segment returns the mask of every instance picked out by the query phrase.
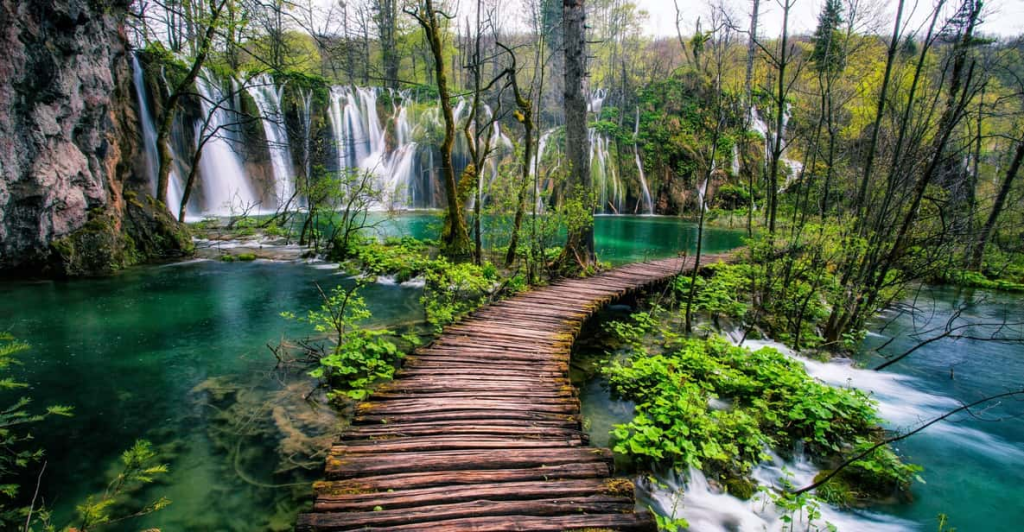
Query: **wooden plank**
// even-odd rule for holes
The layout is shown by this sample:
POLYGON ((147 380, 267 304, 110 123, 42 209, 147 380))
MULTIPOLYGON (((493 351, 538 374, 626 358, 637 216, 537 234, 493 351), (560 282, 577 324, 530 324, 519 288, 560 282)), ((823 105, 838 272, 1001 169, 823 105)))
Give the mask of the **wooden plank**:
POLYGON ((328 456, 326 470, 328 478, 343 478, 353 476, 369 476, 421 471, 449 471, 495 469, 517 469, 570 464, 600 462, 610 463, 612 458, 610 450, 596 448, 558 448, 554 449, 511 449, 381 453, 369 455, 328 456))
POLYGON ((309 519, 308 523, 299 526, 311 526, 319 530, 350 530, 368 527, 394 527, 404 525, 418 524, 427 529, 431 522, 465 518, 519 515, 546 516, 551 515, 565 515, 576 516, 591 513, 621 513, 632 511, 634 503, 630 498, 602 495, 593 495, 585 497, 574 497, 515 501, 476 500, 468 502, 389 510, 385 509, 366 512, 339 512, 304 514, 303 518, 309 519))
POLYGON ((600 478, 589 478, 578 480, 560 480, 517 482, 485 483, 466 486, 446 486, 377 492, 345 493, 321 495, 314 506, 315 512, 338 511, 373 511, 375 507, 390 509, 473 501, 478 499, 497 500, 520 500, 577 497, 599 494, 603 495, 632 496, 632 483, 600 478))
POLYGON ((317 483, 313 486, 320 495, 373 490, 396 490, 440 486, 452 486, 471 485, 484 483, 570 479, 604 478, 609 476, 611 471, 609 464, 603 462, 575 463, 556 465, 548 465, 532 468, 518 468, 475 470, 408 472, 387 475, 358 477, 317 483))
POLYGON ((581 429, 577 393, 568 380, 569 358, 573 341, 587 318, 609 301, 672 277, 692 263, 692 258, 675 258, 623 267, 587 279, 563 280, 484 308, 447 328, 444 334, 409 357, 392 382, 381 384, 368 401, 356 405, 352 424, 330 450, 325 471, 329 481, 315 484, 318 497, 313 512, 300 517, 296 530, 435 530, 446 531, 607 529, 624 530, 655 530, 650 513, 635 511, 631 484, 608 480, 612 462, 609 450, 585 447, 588 437, 581 429))

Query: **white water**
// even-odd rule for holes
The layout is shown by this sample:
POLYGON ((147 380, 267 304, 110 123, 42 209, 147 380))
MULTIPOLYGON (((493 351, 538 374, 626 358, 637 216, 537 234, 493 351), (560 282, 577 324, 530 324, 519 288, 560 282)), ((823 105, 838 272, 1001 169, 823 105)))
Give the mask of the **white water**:
MULTIPOLYGON (((138 113, 142 130, 145 165, 150 184, 151 193, 155 198, 157 193, 159 166, 159 156, 157 144, 157 133, 143 78, 144 72, 137 55, 132 54, 133 72, 133 81, 135 88, 138 106, 138 113)), ((183 188, 179 177, 172 164, 168 179, 168 189, 167 198, 168 210, 177 216, 181 201, 183 188)), ((186 217, 192 217, 196 216, 190 204, 186 209, 186 217)), ((172 160, 177 160, 172 147, 172 160)))
MULTIPOLYGON (((700 471, 691 469, 684 477, 671 471, 661 472, 655 484, 645 480, 638 483, 642 494, 660 514, 687 519, 692 530, 712 532, 779 532, 789 529, 778 510, 761 492, 749 501, 740 500, 711 485, 700 471)), ((752 350, 770 347, 802 363, 811 376, 829 385, 840 387, 854 387, 867 393, 878 402, 879 413, 891 428, 906 429, 960 406, 959 402, 949 397, 925 392, 914 386, 916 379, 910 376, 855 368, 849 360, 821 362, 802 357, 781 343, 764 340, 745 340, 741 345, 752 350)), ((878 531, 883 532, 900 532, 922 530, 916 523, 890 516, 864 511, 840 510, 821 503, 822 517, 811 524, 810 530, 825 530, 826 522, 833 524, 842 532, 878 531)), ((958 444, 1006 462, 1024 464, 1024 450, 987 433, 943 421, 925 430, 940 432, 943 438, 955 439, 958 444)), ((770 459, 755 468, 751 475, 759 485, 780 488, 784 479, 798 487, 810 484, 820 470, 800 453, 795 451, 793 460, 785 460, 769 451, 770 459)), ((740 345, 741 335, 737 330, 724 333, 732 343, 740 345)), ((796 528, 801 531, 809 528, 806 520, 801 520, 796 528)))
POLYGON ((539 141, 531 162, 530 176, 535 179, 536 186, 534 192, 537 213, 543 213, 545 203, 542 194, 542 189, 546 188, 541 178, 541 164, 546 153, 549 141, 551 136, 555 131, 555 129, 550 129, 541 134, 539 141))
POLYGON ((295 189, 294 166, 291 155, 289 139, 281 104, 284 86, 277 87, 272 77, 268 74, 260 74, 252 79, 247 90, 254 100, 259 110, 269 149, 274 177, 276 206, 280 208, 292 201, 295 189))
POLYGON ((702 211, 707 211, 706 195, 707 191, 708 183, 708 179, 704 178, 698 186, 697 190, 698 196, 698 208, 702 211))
MULTIPOLYGON (((410 123, 408 110, 394 102, 392 106, 393 117, 386 116, 385 120, 394 120, 396 146, 389 151, 386 140, 386 130, 377 109, 378 89, 344 87, 332 87, 330 118, 331 125, 338 148, 338 168, 352 168, 375 175, 377 189, 383 192, 384 200, 377 208, 407 207, 412 205, 409 198, 414 176, 414 166, 417 144, 413 141, 414 125, 410 123)), ((392 103, 398 99, 392 93, 392 103)))
POLYGON ((654 214, 652 198, 647 184, 638 146, 638 140, 640 121, 640 111, 638 106, 636 113, 636 118, 634 134, 634 148, 639 178, 642 190, 643 206, 645 214, 654 214))
POLYGON ((737 144, 733 144, 732 150, 731 169, 733 177, 738 177, 740 170, 740 164, 739 153, 737 144))
MULTIPOLYGON (((773 137, 769 138, 769 129, 767 125, 760 116, 756 107, 752 106, 750 110, 750 128, 754 131, 762 135, 765 139, 765 164, 767 165, 771 158, 773 137)), ((780 185, 779 192, 784 192, 796 181, 800 178, 803 170, 803 164, 798 161, 786 158, 785 155, 787 150, 785 147, 779 161, 789 167, 789 173, 782 184, 780 185)), ((788 104, 783 114, 781 131, 779 133, 780 138, 784 139, 786 129, 792 112, 788 104)), ((734 152, 734 174, 738 173, 738 159, 734 152)))
POLYGON ((202 210, 203 214, 230 215, 261 204, 245 171, 239 155, 232 145, 237 141, 232 124, 236 121, 227 107, 230 99, 225 97, 220 86, 213 80, 208 72, 204 70, 196 79, 196 87, 201 96, 202 115, 210 117, 204 131, 201 122, 196 124, 196 136, 197 144, 203 137, 211 137, 204 147, 200 165, 204 203, 202 210))
MULTIPOLYGON (((689 530, 704 532, 777 532, 792 530, 791 525, 782 519, 783 515, 764 493, 758 493, 751 500, 743 501, 711 486, 701 471, 691 468, 685 476, 670 471, 657 475, 655 484, 645 479, 638 482, 641 498, 649 502, 656 512, 663 515, 686 519, 690 526, 689 530)), ((869 512, 842 512, 823 504, 820 518, 807 523, 806 512, 794 517, 795 530, 827 530, 827 523, 834 524, 840 532, 904 532, 918 529, 912 522, 869 512)), ((755 479, 768 485, 779 485, 786 476, 795 485, 811 480, 817 471, 800 457, 788 464, 774 455, 772 460, 754 470, 755 479), (783 466, 790 474, 783 472, 783 466)))

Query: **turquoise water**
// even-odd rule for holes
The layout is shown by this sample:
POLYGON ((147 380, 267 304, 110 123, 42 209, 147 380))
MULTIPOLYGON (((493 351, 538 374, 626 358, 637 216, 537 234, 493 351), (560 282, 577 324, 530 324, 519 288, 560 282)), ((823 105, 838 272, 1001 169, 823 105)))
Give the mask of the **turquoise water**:
MULTIPOLYGON (((948 514, 951 526, 962 532, 1019 532, 1024 526, 1024 398, 1003 400, 953 417, 894 445, 906 460, 924 467, 921 483, 913 484, 913 502, 876 506, 856 512, 829 510, 824 517, 845 532, 938 530, 938 514, 948 514)), ((856 368, 842 361, 820 362, 801 358, 811 375, 835 386, 855 386, 873 394, 890 429, 906 430, 960 406, 1000 392, 1018 390, 1024 385, 1024 344, 945 339, 928 344, 882 372, 856 368)), ((975 324, 1000 323, 1018 324, 999 331, 1004 337, 1021 338, 1024 314, 1019 295, 926 286, 897 308, 874 320, 858 361, 862 368, 873 368, 885 360, 872 350, 895 337, 883 352, 900 354, 918 343, 910 335, 938 327, 938 331, 921 336, 920 341, 939 333, 955 308, 964 306, 963 319, 975 324), (913 304, 917 313, 908 312, 913 304)), ((591 323, 574 353, 574 381, 580 389, 583 414, 594 444, 609 445, 608 431, 615 424, 632 420, 632 404, 614 399, 598 370, 618 354, 596 323, 591 323)), ((681 482, 670 484, 681 497, 681 515, 704 526, 698 530, 751 532, 783 529, 777 515, 761 513, 762 505, 708 492, 706 486, 686 487, 681 482)), ((807 462, 785 463, 785 467, 808 480, 818 471, 807 462)), ((621 319, 629 314, 629 308, 612 308, 599 313, 595 321, 621 319)), ((996 332, 997 326, 974 327, 970 334, 986 338, 996 332)), ((771 479, 776 471, 768 468, 761 475, 771 479)))
MULTIPOLYGON (((616 265, 640 261, 674 256, 684 250, 694 253, 698 230, 697 225, 675 217, 659 216, 595 216, 595 245, 599 260, 616 265)), ((424 212, 381 221, 377 228, 378 233, 385 236, 406 235, 418 238, 437 238, 440 222, 439 216, 434 213, 424 212)), ((717 253, 731 250, 744 244, 745 232, 735 229, 705 228, 703 253, 717 253)), ((561 243, 556 238, 551 245, 561 243)), ((529 227, 529 219, 523 225, 529 227)))
MULTIPOLYGON (((275 370, 276 361, 266 345, 311 334, 306 325, 281 319, 281 311, 303 311, 319 304, 316 282, 326 289, 351 282, 328 265, 285 262, 246 262, 194 261, 170 265, 135 268, 109 278, 66 281, 0 283, 0 328, 31 344, 15 376, 28 383, 36 405, 63 404, 74 407, 75 417, 47 421, 35 427, 36 442, 46 450, 48 462, 41 493, 61 526, 70 522, 75 504, 104 489, 122 451, 140 437, 153 441, 170 473, 126 503, 129 507, 167 495, 172 505, 156 514, 105 529, 133 531, 155 526, 167 531, 289 530, 301 505, 310 502, 310 483, 322 473, 323 455, 340 422, 329 409, 313 409, 302 399, 314 384, 295 370, 275 370)), ((673 218, 597 217, 597 241, 601 259, 613 262, 668 256, 693 246, 697 228, 673 218)), ((363 292, 377 323, 392 325, 421 321, 420 287, 376 283, 363 292)), ((435 214, 416 214, 384 223, 387 234, 435 237, 437 221, 435 214)), ((740 245, 741 232, 709 230, 704 244, 710 252, 740 245)))
MULTIPOLYGON (((1016 532, 1024 529, 1024 398, 1011 398, 975 409, 974 415, 960 414, 898 444, 901 452, 911 461, 926 468, 920 475, 927 483, 914 485, 915 500, 910 504, 884 508, 886 512, 924 524, 923 530, 934 530, 939 512, 949 515, 952 525, 961 531, 1016 532)), ((1021 389, 1024 384, 1024 346, 963 339, 957 340, 945 339, 926 346, 884 371, 901 377, 900 384, 920 395, 903 392, 894 397, 881 395, 882 407, 893 409, 893 427, 906 426, 919 419, 929 419, 938 414, 997 393, 1021 389)), ((893 336, 897 339, 883 352, 901 353, 917 344, 907 336, 913 332, 944 326, 954 307, 965 306, 963 318, 971 323, 1024 323, 1024 312, 1019 295, 966 289, 926 288, 912 301, 919 310, 916 314, 891 312, 875 322, 876 330, 885 327, 878 336, 868 337, 867 347, 877 347, 893 336)), ((883 359, 869 351, 861 359, 871 368, 883 359)), ((996 327, 975 327, 971 334, 988 337, 995 332, 996 327)), ((1005 336, 1021 338, 1021 328, 1018 324, 1000 332, 1005 336)))

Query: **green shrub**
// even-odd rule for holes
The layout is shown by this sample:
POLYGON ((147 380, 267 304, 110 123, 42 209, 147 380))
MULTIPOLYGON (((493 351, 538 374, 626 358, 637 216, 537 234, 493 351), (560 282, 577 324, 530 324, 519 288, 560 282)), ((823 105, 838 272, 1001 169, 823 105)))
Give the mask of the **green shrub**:
MULTIPOLYGON (((725 472, 733 476, 742 475, 763 459, 762 452, 765 447, 789 449, 801 441, 813 455, 837 456, 871 441, 879 422, 872 399, 858 390, 832 387, 812 379, 800 363, 768 347, 755 351, 733 346, 718 336, 707 340, 683 339, 678 349, 669 353, 649 355, 638 350, 624 363, 615 363, 605 371, 614 392, 637 403, 636 414, 632 422, 615 427, 616 451, 653 462, 666 462, 678 468, 695 467, 710 471, 725 472), (731 407, 725 410, 708 407, 711 399, 729 400, 731 407)), ((916 467, 905 465, 886 447, 872 460, 852 469, 849 476, 863 490, 874 494, 908 486, 916 467)))

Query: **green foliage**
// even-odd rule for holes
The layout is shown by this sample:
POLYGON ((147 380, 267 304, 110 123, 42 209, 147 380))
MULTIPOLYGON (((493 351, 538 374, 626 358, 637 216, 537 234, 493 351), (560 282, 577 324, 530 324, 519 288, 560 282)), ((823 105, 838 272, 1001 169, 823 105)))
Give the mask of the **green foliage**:
POLYGON ((842 14, 843 6, 840 0, 827 0, 822 8, 813 37, 813 49, 810 57, 816 71, 833 74, 842 70, 845 65, 846 59, 844 54, 842 40, 843 36, 840 30, 840 26, 844 21, 842 14))
POLYGON ((161 510, 172 502, 165 497, 147 503, 141 508, 126 516, 116 516, 113 512, 122 501, 120 499, 125 495, 153 482, 158 477, 167 473, 169 468, 164 464, 155 463, 156 455, 150 442, 143 440, 137 440, 134 445, 122 453, 123 468, 110 483, 103 494, 88 497, 86 501, 76 507, 80 523, 77 528, 82 532, 107 524, 133 517, 137 517, 161 510))
POLYGON ((409 237, 389 238, 382 243, 375 240, 354 239, 351 254, 362 271, 371 276, 394 275, 400 283, 416 277, 425 275, 432 263, 429 253, 428 243, 409 237))
MULTIPOLYGON (((34 412, 28 409, 32 401, 30 397, 22 397, 11 404, 5 405, 0 412, 0 526, 24 521, 25 517, 15 502, 21 488, 16 480, 25 468, 42 460, 44 453, 42 449, 34 448, 27 445, 33 438, 31 433, 26 430, 27 426, 38 423, 52 416, 66 417, 72 415, 71 407, 56 405, 47 407, 41 412, 34 412)), ((11 368, 19 363, 16 356, 29 349, 28 344, 18 341, 8 333, 0 331, 0 392, 26 388, 27 384, 19 381, 9 375, 11 368)))
MULTIPOLYGON (((875 494, 897 494, 907 491, 914 480, 923 481, 917 474, 922 470, 919 466, 903 463, 891 448, 887 446, 878 449, 864 458, 853 463, 841 471, 837 477, 840 483, 847 485, 855 498, 869 498, 875 494)), ((860 453, 876 443, 869 438, 859 437, 854 439, 854 444, 851 453, 860 453)))
POLYGON ((395 337, 395 333, 387 329, 368 329, 359 325, 372 317, 363 299, 357 292, 364 286, 361 281, 348 288, 337 286, 328 294, 321 292, 322 302, 320 309, 311 310, 303 317, 289 312, 281 313, 284 318, 310 323, 318 333, 327 335, 334 346, 317 357, 319 366, 309 373, 333 389, 329 394, 332 398, 345 397, 358 400, 367 397, 374 382, 393 378, 396 363, 405 355, 391 339, 395 337))
POLYGON ((432 262, 427 272, 424 294, 421 300, 426 312, 427 320, 438 333, 447 325, 454 322, 485 303, 495 290, 497 283, 497 273, 495 268, 482 267, 471 263, 452 263, 442 257, 432 262))
MULTIPOLYGON (((720 263, 708 265, 696 279, 697 289, 694 298, 694 309, 699 312, 705 312, 713 316, 721 315, 739 319, 744 318, 749 311, 749 298, 745 297, 750 285, 750 277, 753 273, 751 268, 743 264, 729 264, 720 263)), ((681 275, 672 280, 672 287, 677 298, 681 300, 689 295, 691 276, 681 275)))
POLYGON ((665 516, 652 512, 655 519, 658 530, 669 532, 677 532, 684 531, 689 529, 689 524, 685 519, 665 516))
POLYGON ((745 208, 749 206, 750 198, 750 193, 745 185, 725 184, 718 188, 712 200, 715 206, 721 208, 731 210, 745 208))
MULTIPOLYGON (((613 392, 637 403, 636 415, 630 423, 617 426, 614 432, 618 442, 614 450, 652 462, 666 462, 677 468, 694 467, 714 472, 743 475, 763 458, 762 451, 766 447, 789 449, 800 440, 810 451, 831 456, 867 442, 878 423, 873 401, 860 391, 827 386, 811 378, 800 363, 769 347, 754 352, 733 346, 719 336, 706 340, 681 340, 679 349, 667 353, 650 355, 636 350, 626 363, 617 363, 606 370, 613 392), (713 400, 724 401, 728 408, 711 408, 713 400)), ((861 469, 867 477, 856 481, 864 490, 889 486, 894 479, 904 480, 915 468, 904 464, 887 448, 872 464, 861 469)))
POLYGON ((1012 292, 1024 292, 1024 282, 1018 282, 1004 278, 990 278, 986 273, 968 270, 956 269, 949 269, 940 272, 940 276, 937 281, 948 284, 952 284, 960 286, 1012 292))

